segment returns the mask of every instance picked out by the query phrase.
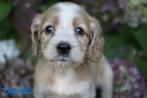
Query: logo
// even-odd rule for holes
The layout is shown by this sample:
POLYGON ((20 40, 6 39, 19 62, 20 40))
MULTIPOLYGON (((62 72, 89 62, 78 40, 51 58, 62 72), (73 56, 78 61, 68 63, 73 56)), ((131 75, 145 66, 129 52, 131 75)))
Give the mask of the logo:
POLYGON ((32 94, 32 90, 30 86, 26 86, 25 82, 22 82, 22 81, 18 83, 15 83, 20 85, 13 86, 12 87, 11 82, 9 86, 8 83, 4 82, 3 84, 2 93, 3 96, 7 96, 12 95, 10 96, 17 95, 24 96, 25 95, 32 94))

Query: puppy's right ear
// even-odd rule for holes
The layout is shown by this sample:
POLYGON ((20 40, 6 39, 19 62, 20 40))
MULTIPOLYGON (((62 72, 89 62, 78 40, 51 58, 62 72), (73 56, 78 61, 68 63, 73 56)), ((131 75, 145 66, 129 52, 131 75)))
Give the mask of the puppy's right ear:
POLYGON ((31 29, 32 35, 31 35, 33 46, 32 44, 33 54, 35 54, 36 55, 39 47, 40 41, 39 35, 40 29, 41 19, 41 15, 36 15, 32 22, 31 29))

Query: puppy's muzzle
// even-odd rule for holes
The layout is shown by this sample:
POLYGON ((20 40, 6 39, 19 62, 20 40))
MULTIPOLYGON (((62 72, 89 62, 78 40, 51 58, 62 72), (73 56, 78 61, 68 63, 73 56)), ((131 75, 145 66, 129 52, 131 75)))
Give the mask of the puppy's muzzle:
POLYGON ((57 52, 61 55, 68 55, 70 53, 71 47, 69 43, 65 42, 60 42, 57 46, 57 52))

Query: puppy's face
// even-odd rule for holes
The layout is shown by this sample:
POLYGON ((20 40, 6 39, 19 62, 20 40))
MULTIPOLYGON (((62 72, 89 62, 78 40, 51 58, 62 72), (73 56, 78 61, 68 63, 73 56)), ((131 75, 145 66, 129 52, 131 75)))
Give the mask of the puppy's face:
POLYGON ((31 28, 32 30, 32 39, 36 50, 35 51, 42 54, 47 60, 55 62, 61 64, 68 65, 73 64, 77 65, 82 63, 86 60, 85 59, 89 57, 91 59, 93 58, 98 60, 100 56, 99 50, 100 51, 101 51, 103 44, 103 42, 101 34, 99 25, 97 21, 88 15, 86 11, 79 6, 75 4, 71 3, 59 3, 54 5, 41 15, 37 16, 35 18, 31 28), (97 46, 95 46, 96 44, 97 43, 97 46), (96 41, 97 38, 97 42, 96 41))

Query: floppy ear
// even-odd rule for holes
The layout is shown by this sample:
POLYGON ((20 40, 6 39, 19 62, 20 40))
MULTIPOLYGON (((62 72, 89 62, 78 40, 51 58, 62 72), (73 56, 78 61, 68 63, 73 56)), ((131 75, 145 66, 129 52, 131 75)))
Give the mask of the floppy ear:
POLYGON ((33 54, 35 54, 36 55, 40 44, 40 40, 39 35, 40 31, 40 27, 41 19, 40 21, 41 15, 36 15, 32 22, 31 29, 32 35, 31 36, 33 45, 32 46, 33 54))
POLYGON ((87 51, 88 55, 87 54, 88 58, 89 59, 94 62, 99 62, 100 59, 102 55, 102 52, 104 43, 104 39, 103 38, 101 29, 99 21, 93 18, 91 18, 90 28, 91 32, 90 31, 91 35, 90 33, 91 37, 90 42, 88 49, 88 53, 87 51))

